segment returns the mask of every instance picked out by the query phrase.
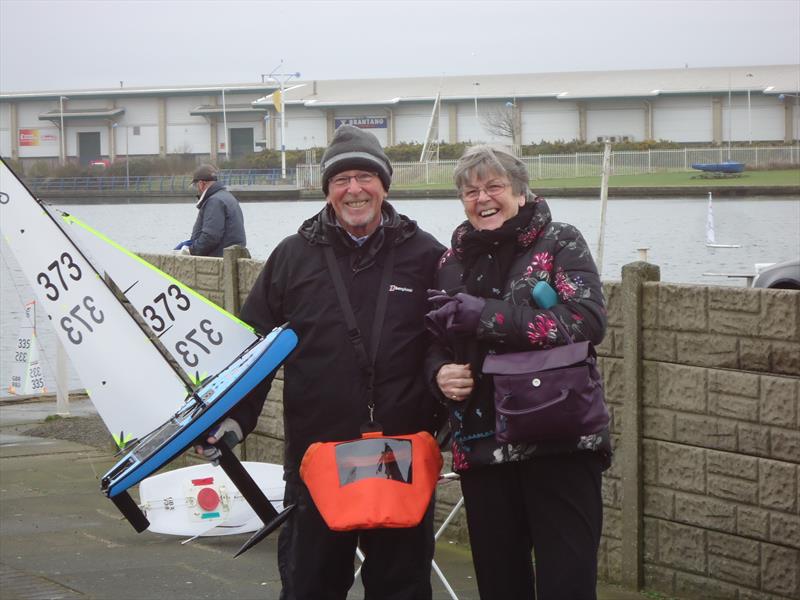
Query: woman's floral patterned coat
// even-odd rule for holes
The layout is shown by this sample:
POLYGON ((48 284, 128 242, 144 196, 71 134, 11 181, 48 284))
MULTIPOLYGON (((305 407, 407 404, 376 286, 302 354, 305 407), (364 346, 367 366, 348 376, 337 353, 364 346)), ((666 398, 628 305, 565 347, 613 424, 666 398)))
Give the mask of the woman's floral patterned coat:
MULTIPOLYGON (((535 204, 536 210, 530 224, 517 238, 517 251, 502 291, 502 299, 488 298, 480 318, 472 368, 477 379, 473 394, 465 402, 453 402, 442 395, 435 382, 436 374, 443 364, 469 361, 468 357, 454 355, 455 350, 439 341, 432 345, 426 363, 426 375, 436 395, 449 408, 454 470, 461 471, 484 465, 526 459, 539 455, 589 450, 599 451, 609 460, 611 453, 608 430, 579 438, 531 444, 509 444, 497 442, 494 437, 495 415, 491 377, 480 376, 480 365, 486 353, 501 353, 543 349, 568 343, 555 324, 558 318, 575 341, 589 340, 598 345, 603 340, 606 324, 606 311, 600 278, 586 241, 574 226, 552 221, 549 207, 542 197, 531 196, 528 201, 535 204), (547 281, 556 291, 560 301, 549 310, 538 309, 532 297, 532 290, 538 281, 547 281)), ((466 220, 453 233, 452 246, 441 258, 436 288, 451 293, 463 290, 463 266, 460 260, 460 239, 472 226, 466 220)))

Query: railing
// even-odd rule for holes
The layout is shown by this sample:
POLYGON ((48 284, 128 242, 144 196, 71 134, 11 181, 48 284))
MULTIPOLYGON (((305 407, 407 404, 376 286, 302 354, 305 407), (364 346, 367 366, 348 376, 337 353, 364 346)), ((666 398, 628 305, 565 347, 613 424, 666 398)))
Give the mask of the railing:
MULTIPOLYGON (((30 178, 26 180, 30 188, 37 193, 52 192, 68 192, 75 191, 116 192, 129 191, 139 193, 189 193, 192 177, 188 175, 166 176, 109 176, 54 178, 30 178)), ((295 169, 287 169, 287 180, 281 179, 281 169, 270 169, 226 170, 220 172, 220 181, 227 186, 274 185, 284 183, 295 186, 295 169)))
MULTIPOLYGON (((749 169, 771 166, 800 166, 800 145, 779 147, 730 148, 730 156, 727 147, 639 151, 624 151, 612 152, 611 159, 612 175, 633 175, 663 172, 692 171, 691 165, 697 163, 717 163, 731 160, 745 163, 749 169)), ((520 157, 527 166, 532 180, 583 177, 599 177, 602 173, 602 153, 578 153, 567 155, 543 155, 520 157)), ((422 187, 433 184, 451 184, 455 160, 444 160, 439 162, 421 163, 394 163, 393 186, 422 187)), ((298 165, 297 176, 298 185, 307 190, 321 187, 319 165, 298 165)))
MULTIPOLYGON (((790 167, 800 165, 800 145, 777 147, 739 147, 689 148, 669 150, 627 151, 612 152, 611 159, 612 175, 634 175, 661 172, 690 171, 693 163, 718 163, 731 160, 745 163, 749 169, 777 166, 790 167)), ((176 176, 121 176, 58 178, 31 178, 26 181, 35 192, 104 191, 133 191, 139 193, 188 193, 191 181, 190 175, 176 176)), ((527 166, 532 180, 583 177, 600 177, 602 167, 602 153, 578 153, 567 155, 543 155, 520 157, 527 166)), ((287 169, 287 179, 281 179, 281 169, 226 170, 220 172, 220 179, 225 185, 242 186, 287 184, 302 189, 319 189, 321 185, 320 166, 316 164, 301 164, 295 169, 287 169)), ((436 162, 393 162, 393 185, 400 187, 420 187, 451 183, 455 160, 444 160, 436 162)))

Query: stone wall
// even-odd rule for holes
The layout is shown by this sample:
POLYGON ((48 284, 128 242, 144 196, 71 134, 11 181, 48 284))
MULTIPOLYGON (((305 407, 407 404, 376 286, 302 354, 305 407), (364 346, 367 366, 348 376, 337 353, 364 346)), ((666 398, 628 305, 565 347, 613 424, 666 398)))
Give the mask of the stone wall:
MULTIPOLYGON (((784 600, 800 598, 800 294, 794 291, 767 290, 658 283, 658 268, 641 262, 624 267, 622 281, 605 284, 609 316, 608 335, 598 350, 612 421, 615 459, 603 482, 604 532, 599 555, 600 579, 686 598, 745 600, 784 600)), ((228 253, 224 259, 148 255, 144 258, 226 308, 235 312, 256 278, 263 263, 228 253)), ((280 463, 282 455, 282 380, 278 374, 255 433, 247 438, 243 454, 247 459, 280 463)), ((458 483, 447 483, 439 488, 437 516, 442 521, 460 497, 458 483)), ((462 542, 468 540, 463 511, 459 512, 444 536, 462 542)))
POLYGON ((790 291, 662 284, 642 279, 637 312, 625 300, 627 278, 623 270, 623 282, 605 285, 609 309, 609 332, 600 349, 615 443, 615 461, 604 481, 605 522, 600 564, 600 578, 632 587, 640 586, 685 598, 766 599, 800 598, 800 347, 800 293, 790 291), (624 374, 630 360, 640 364, 640 378, 633 382, 624 374), (640 347, 632 350, 625 342, 626 335, 639 335, 640 347), (638 399, 628 388, 638 388, 638 399))

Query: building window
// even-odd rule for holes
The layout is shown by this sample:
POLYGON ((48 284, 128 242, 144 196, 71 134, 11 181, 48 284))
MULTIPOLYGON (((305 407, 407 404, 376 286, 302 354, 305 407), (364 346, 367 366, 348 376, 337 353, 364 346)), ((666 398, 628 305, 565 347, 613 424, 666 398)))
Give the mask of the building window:
POLYGON ((135 136, 139 136, 140 134, 140 126, 133 126, 133 135, 135 136))

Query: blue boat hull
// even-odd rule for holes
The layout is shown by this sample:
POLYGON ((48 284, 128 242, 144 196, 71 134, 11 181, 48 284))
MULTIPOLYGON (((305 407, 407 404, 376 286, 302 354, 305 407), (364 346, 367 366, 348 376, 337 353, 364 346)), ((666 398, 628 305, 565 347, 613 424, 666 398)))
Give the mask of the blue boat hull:
POLYGON ((127 454, 102 478, 101 489, 109 498, 113 499, 135 485, 188 448, 194 441, 224 417, 226 413, 265 378, 280 366, 297 344, 297 335, 290 329, 277 329, 257 342, 229 366, 201 387, 195 394, 202 402, 193 397, 172 419, 144 438, 132 451, 127 454))
POLYGON ((693 169, 709 172, 728 173, 740 173, 744 171, 745 163, 730 161, 720 163, 696 163, 691 165, 693 169))

